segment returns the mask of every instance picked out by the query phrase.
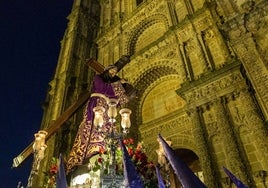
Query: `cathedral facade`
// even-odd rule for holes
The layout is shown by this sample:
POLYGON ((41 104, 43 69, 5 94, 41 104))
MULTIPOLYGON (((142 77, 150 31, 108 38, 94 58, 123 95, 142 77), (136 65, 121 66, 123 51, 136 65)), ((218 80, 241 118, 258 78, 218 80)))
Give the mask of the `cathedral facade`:
MULTIPOLYGON (((262 188, 268 186, 268 124, 268 4, 267 0, 226 0, 222 1, 210 0, 75 0, 70 14, 68 18, 69 22, 61 43, 61 49, 54 77, 49 84, 50 86, 44 106, 44 114, 40 129, 48 129, 59 117, 63 112, 76 102, 83 93, 90 91, 92 78, 95 72, 86 65, 87 58, 95 58, 100 63, 105 66, 112 64, 122 56, 126 54, 131 56, 131 61, 119 72, 120 76, 126 78, 137 90, 137 98, 128 105, 132 112, 132 126, 129 131, 132 137, 145 143, 149 158, 157 164, 158 158, 156 151, 159 147, 156 137, 159 133, 170 142, 171 146, 208 188, 221 188, 233 186, 223 170, 223 166, 227 167, 233 174, 250 187, 262 188)), ((66 121, 56 133, 47 140, 46 158, 41 162, 40 171, 41 175, 35 178, 35 187, 43 187, 45 178, 42 172, 47 170, 50 159, 62 153, 66 158, 72 146, 83 112, 82 106, 66 121)), ((168 173, 172 187, 179 187, 180 183, 175 177, 171 169, 168 173)))

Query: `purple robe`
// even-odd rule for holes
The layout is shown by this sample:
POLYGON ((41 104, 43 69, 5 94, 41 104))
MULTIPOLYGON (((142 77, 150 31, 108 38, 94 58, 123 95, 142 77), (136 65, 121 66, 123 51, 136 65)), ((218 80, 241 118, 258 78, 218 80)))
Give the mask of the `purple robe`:
MULTIPOLYGON (((94 114, 92 109, 97 106, 101 106, 105 108, 107 112, 108 106, 106 101, 104 98, 97 96, 92 96, 87 103, 85 110, 84 109, 83 119, 79 127, 78 132, 75 139, 74 144, 69 156, 66 167, 67 173, 69 173, 75 166, 82 165, 85 160, 90 158, 95 154, 99 152, 100 148, 105 146, 104 137, 100 132, 110 132, 111 128, 111 123, 108 122, 109 119, 107 113, 104 113, 104 123, 101 129, 101 131, 97 130, 93 123, 94 114)), ((119 106, 128 102, 128 98, 122 85, 120 81, 117 81, 112 83, 108 83, 104 82, 100 75, 95 75, 93 82, 92 93, 97 93, 102 94, 109 98, 115 98, 119 100, 119 106)))

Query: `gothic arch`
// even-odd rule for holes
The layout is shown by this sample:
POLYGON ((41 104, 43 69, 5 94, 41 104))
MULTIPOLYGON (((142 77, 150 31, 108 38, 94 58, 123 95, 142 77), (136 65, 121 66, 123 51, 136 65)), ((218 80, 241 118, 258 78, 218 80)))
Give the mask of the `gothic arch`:
MULTIPOLYGON (((174 135, 171 137, 165 136, 165 134, 164 133, 160 133, 163 138, 168 141, 171 141, 171 148, 178 154, 180 154, 180 151, 183 150, 191 151, 191 155, 193 152, 195 155, 196 156, 191 156, 195 158, 199 158, 198 155, 198 154, 196 151, 195 143, 193 141, 192 137, 185 135, 180 134, 178 135, 174 135)), ((155 137, 155 142, 147 142, 145 143, 150 143, 146 145, 146 149, 149 155, 149 157, 155 161, 157 160, 157 155, 155 151, 158 149, 159 149, 159 144, 157 140, 157 137, 155 137)))
MULTIPOLYGON (((187 135, 177 134, 170 137, 168 136, 165 137, 166 134, 162 133, 160 133, 163 138, 167 141, 171 141, 171 147, 179 158, 185 163, 186 163, 188 167, 192 170, 201 181, 204 181, 203 176, 203 171, 200 162, 200 157, 199 157, 197 152, 196 151, 195 143, 193 141, 192 137, 191 137, 187 135)), ((146 146, 146 148, 148 155, 149 158, 156 163, 158 160, 158 156, 156 151, 159 150, 159 143, 156 141, 152 142, 152 139, 151 142, 148 140, 144 142, 148 143, 146 146)), ((170 171, 164 171, 169 174, 171 182, 172 181, 173 182, 173 186, 179 187, 181 184, 177 178, 176 178, 172 167, 171 166, 169 167, 170 171)), ((143 137, 146 139, 145 135, 143 137)))
MULTIPOLYGON (((165 32, 168 30, 168 20, 165 15, 159 14, 155 15, 153 15, 147 18, 142 21, 132 29, 130 36, 129 35, 127 42, 128 40, 126 47, 127 45, 127 54, 133 55, 134 54, 137 52, 137 43, 139 39, 144 32, 150 28, 155 27, 159 24, 162 29, 164 26, 165 32)), ((164 33, 160 33, 158 32, 159 37, 161 37, 161 34, 165 34, 164 33)), ((149 45, 148 43, 147 45, 149 45)))
POLYGON ((133 114, 134 122, 136 122, 138 126, 139 125, 141 124, 142 117, 141 109, 142 111, 142 104, 145 97, 148 92, 153 88, 155 83, 157 84, 157 81, 161 80, 160 81, 177 78, 178 74, 178 73, 174 66, 173 62, 167 61, 169 60, 163 60, 167 62, 160 61, 152 63, 142 70, 145 70, 139 74, 134 77, 137 78, 134 82, 134 86, 137 90, 137 99, 131 102, 130 103, 129 105, 135 114, 133 114))

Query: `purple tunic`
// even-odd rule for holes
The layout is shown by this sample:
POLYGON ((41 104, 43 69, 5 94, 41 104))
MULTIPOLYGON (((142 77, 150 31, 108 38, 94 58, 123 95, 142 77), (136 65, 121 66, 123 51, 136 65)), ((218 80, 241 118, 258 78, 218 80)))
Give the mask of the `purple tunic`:
MULTIPOLYGON (((78 132, 75 139, 74 144, 69 156, 66 167, 67 173, 69 173, 75 166, 82 165, 85 160, 91 157, 95 154, 99 152, 99 149, 105 145, 104 140, 104 136, 100 132, 110 132, 111 125, 108 121, 107 113, 104 113, 104 123, 100 131, 96 129, 93 124, 94 113, 93 112, 93 108, 97 106, 101 106, 105 108, 107 112, 108 106, 106 100, 102 97, 96 96, 92 96, 87 103, 86 107, 84 111, 83 119, 79 127, 78 132)), ((102 94, 109 98, 115 98, 119 100, 119 105, 124 104, 128 102, 128 98, 125 93, 125 91, 120 81, 115 82, 111 83, 105 83, 99 75, 95 75, 93 82, 92 93, 97 93, 102 94)))

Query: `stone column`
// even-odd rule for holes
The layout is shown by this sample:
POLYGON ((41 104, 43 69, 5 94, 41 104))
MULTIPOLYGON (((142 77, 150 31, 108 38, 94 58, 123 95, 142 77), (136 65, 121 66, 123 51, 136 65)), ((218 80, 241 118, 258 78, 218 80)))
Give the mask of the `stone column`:
POLYGON ((183 64, 185 68, 186 76, 187 80, 191 81, 194 80, 194 77, 192 68, 190 64, 189 59, 187 56, 185 46, 186 44, 184 43, 182 44, 180 44, 179 47, 180 53, 183 59, 183 64))
POLYGON ((217 99, 213 101, 212 106, 214 108, 217 121, 217 125, 222 142, 226 144, 222 145, 224 146, 225 154, 227 158, 226 162, 230 165, 226 167, 234 174, 243 182, 248 185, 248 179, 249 179, 247 175, 245 165, 241 159, 240 153, 239 150, 239 146, 237 143, 236 138, 233 131, 229 121, 228 120, 226 109, 225 110, 223 103, 225 102, 222 97, 221 99, 217 99))
POLYGON ((243 113, 245 117, 243 123, 247 126, 248 130, 251 130, 251 133, 256 140, 256 148, 260 151, 261 151, 263 157, 262 160, 263 169, 264 169, 268 170, 268 160, 267 162, 268 156, 268 130, 265 126, 264 122, 261 118, 260 113, 257 108, 248 90, 244 90, 242 91, 241 91, 239 96, 241 105, 244 105, 241 109, 245 110, 244 111, 240 113, 243 113))
POLYGON ((196 147, 198 151, 198 155, 201 165, 203 172, 205 184, 208 188, 214 188, 218 187, 216 180, 219 178, 215 178, 215 172, 211 169, 213 169, 210 155, 208 154, 210 153, 209 151, 207 142, 205 136, 206 134, 202 125, 200 122, 200 109, 198 108, 196 109, 192 109, 188 111, 188 113, 192 121, 193 131, 193 135, 195 139, 196 147))
POLYGON ((252 166, 251 168, 249 161, 251 159, 246 156, 249 155, 244 148, 246 147, 247 143, 243 143, 242 138, 245 135, 248 139, 248 131, 243 131, 247 129, 243 119, 244 119, 245 115, 240 112, 243 107, 240 106, 240 104, 244 103, 244 99, 242 103, 238 100, 239 96, 239 92, 234 92, 225 96, 226 105, 225 108, 230 118, 229 118, 233 127, 232 129, 234 133, 237 137, 236 137, 238 144, 241 149, 240 152, 242 159, 246 165, 245 166, 248 178, 247 183, 249 187, 256 187, 253 182, 253 177, 251 173, 249 172, 252 172, 252 166))
POLYGON ((200 34, 200 33, 197 34, 197 38, 200 45, 203 53, 202 53, 204 57, 204 60, 206 64, 206 68, 209 70, 215 70, 215 65, 212 58, 209 50, 206 46, 205 41, 204 43, 204 38, 207 38, 212 37, 211 35, 215 36, 214 35, 212 32, 213 31, 207 31, 200 34))
MULTIPOLYGON (((256 39, 252 38, 252 33, 243 33, 245 32, 245 28, 241 27, 243 28, 237 28, 233 30, 230 30, 229 35, 231 43, 232 46, 235 52, 241 61, 246 72, 247 77, 249 78, 250 82, 254 88, 256 97, 266 119, 266 122, 268 119, 268 81, 267 76, 268 78, 268 72, 267 67, 261 57, 256 47, 259 44, 256 44, 256 39)), ((242 23, 245 24, 245 22, 242 23)))

